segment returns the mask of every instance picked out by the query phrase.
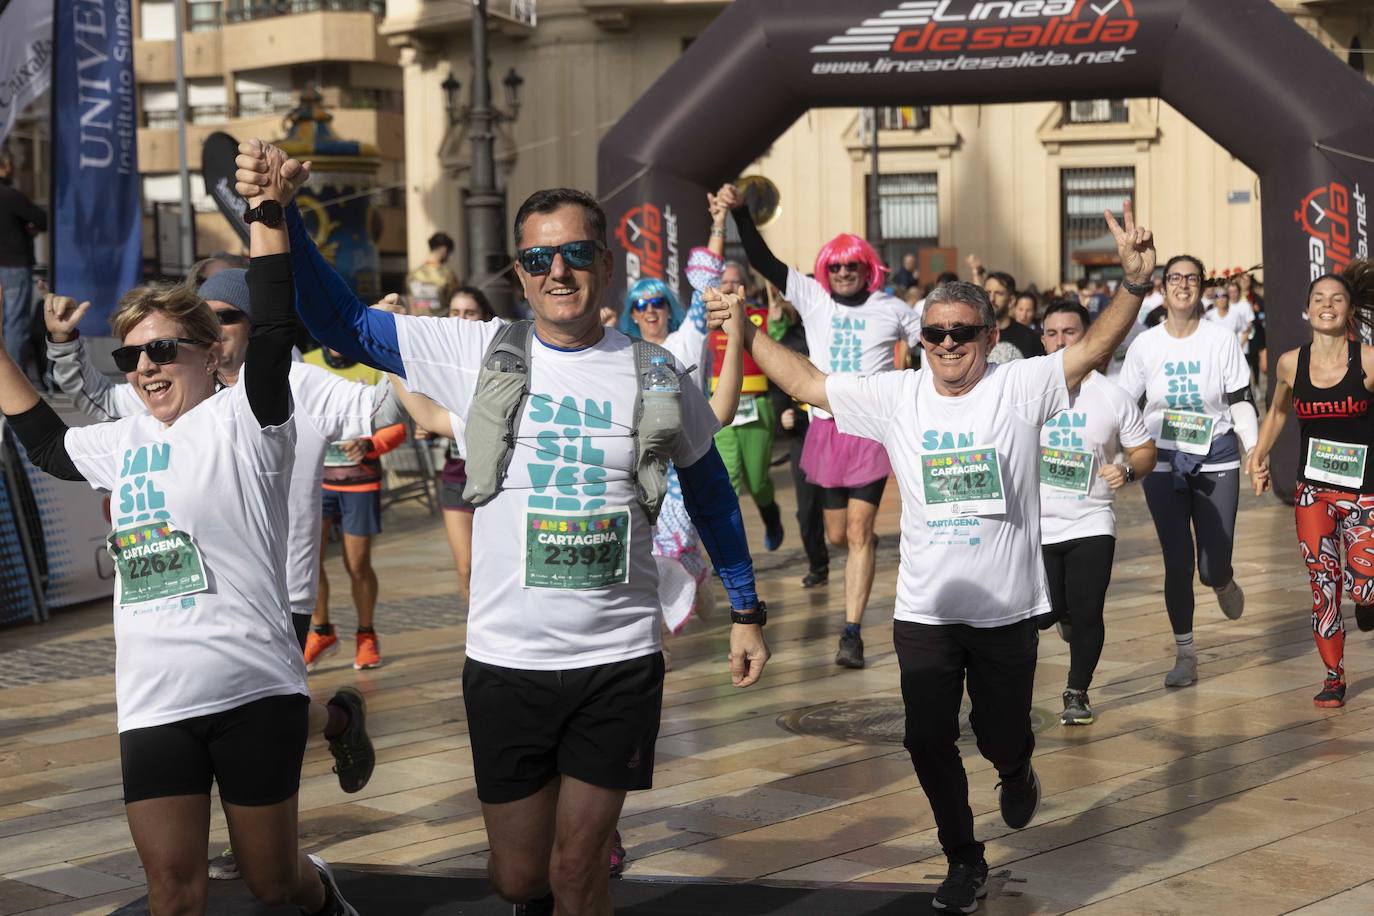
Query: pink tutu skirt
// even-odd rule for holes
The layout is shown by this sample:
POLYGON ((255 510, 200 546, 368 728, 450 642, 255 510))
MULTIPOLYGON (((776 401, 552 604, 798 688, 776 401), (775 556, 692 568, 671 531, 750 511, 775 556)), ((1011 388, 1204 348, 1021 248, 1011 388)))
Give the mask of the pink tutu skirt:
POLYGON ((811 420, 804 444, 801 459, 801 468, 810 482, 823 488, 860 487, 885 478, 891 473, 890 459, 881 442, 840 433, 832 418, 811 420))

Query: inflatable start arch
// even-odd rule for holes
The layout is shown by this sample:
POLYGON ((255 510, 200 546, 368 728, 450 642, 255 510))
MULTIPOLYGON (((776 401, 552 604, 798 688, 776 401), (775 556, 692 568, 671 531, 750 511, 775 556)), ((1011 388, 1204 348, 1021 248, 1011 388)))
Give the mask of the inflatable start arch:
MULTIPOLYGON (((963 104, 1156 96, 1166 100, 1260 177, 1268 336, 1274 355, 1308 339, 1300 305, 1310 279, 1369 253, 1368 194, 1374 186, 1374 158, 1374 88, 1266 0, 735 0, 606 135, 599 148, 599 187, 616 241, 618 285, 639 276, 660 276, 681 290, 686 247, 707 236, 703 193, 734 177, 809 108, 963 104)), ((1291 443, 1274 451, 1275 482, 1281 497, 1291 498, 1298 456, 1291 443)))

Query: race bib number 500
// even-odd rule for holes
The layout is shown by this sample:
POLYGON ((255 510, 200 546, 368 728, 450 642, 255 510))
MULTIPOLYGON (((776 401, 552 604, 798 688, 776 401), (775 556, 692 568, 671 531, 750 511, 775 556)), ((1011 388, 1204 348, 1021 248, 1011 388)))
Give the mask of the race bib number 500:
POLYGON ((205 591, 208 587, 200 551, 189 534, 175 529, 165 523, 151 523, 115 531, 108 537, 108 548, 116 563, 118 584, 117 603, 121 606, 181 597, 205 591))
POLYGON ((524 588, 583 589, 597 589, 628 583, 631 523, 629 509, 620 508, 580 512, 554 512, 527 510, 525 527, 524 588))
POLYGON ((1368 446, 1326 440, 1314 437, 1310 441, 1304 469, 1305 477, 1358 492, 1363 485, 1368 446))
POLYGON ((989 447, 956 450, 927 452, 920 455, 922 484, 926 514, 928 518, 1000 515, 1007 512, 997 449, 989 447))

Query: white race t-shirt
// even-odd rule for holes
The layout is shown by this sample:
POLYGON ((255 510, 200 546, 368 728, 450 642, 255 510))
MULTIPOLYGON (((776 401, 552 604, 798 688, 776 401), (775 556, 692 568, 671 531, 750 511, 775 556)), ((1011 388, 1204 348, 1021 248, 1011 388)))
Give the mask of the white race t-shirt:
POLYGON ((1116 534, 1113 505, 1116 492, 1097 473, 1107 464, 1115 462, 1122 449, 1139 447, 1150 441, 1141 412, 1127 393, 1095 370, 1085 380, 1068 408, 1051 417, 1042 428, 1040 443, 1042 448, 1040 484, 1042 544, 1054 544, 1085 537, 1116 534), (1056 473, 1055 468, 1072 470, 1087 469, 1087 492, 1081 491, 1081 473, 1056 473))
MULTIPOLYGON (((577 351, 558 350, 534 339, 531 343, 530 392, 518 429, 519 440, 501 493, 475 511, 467 655, 484 663, 525 670, 561 670, 639 658, 660 649, 657 579, 650 525, 636 499, 631 474, 633 455, 632 423, 638 383, 630 338, 609 327, 596 345, 577 351), (621 531, 628 521, 630 539, 627 565, 618 571, 593 543, 580 546, 546 536, 585 523, 592 532, 601 526, 621 531), (586 585, 594 575, 606 578, 586 587, 564 587, 569 584, 586 585), (557 567, 568 562, 567 574, 557 567)), ((499 328, 490 323, 398 316, 397 334, 409 390, 425 395, 460 417, 468 415, 484 351, 499 328)), ((681 385, 682 431, 671 459, 678 466, 691 466, 710 449, 718 424, 699 386, 681 385)))
POLYGON ((938 395, 929 370, 894 372, 865 377, 832 376, 827 379, 827 394, 839 432, 882 441, 890 457, 902 496, 901 555, 895 612, 898 620, 934 625, 960 623, 982 628, 1009 625, 1049 611, 1041 551, 1039 483, 1040 431, 1047 418, 1069 405, 1061 353, 991 366, 973 390, 958 398, 938 395), (948 517, 928 505, 930 486, 948 460, 936 453, 959 453, 971 469, 991 465, 994 449, 1004 507, 1000 513, 948 517))
POLYGON ((1226 315, 1222 316, 1216 307, 1209 308, 1204 314, 1204 320, 1215 323, 1230 330, 1236 337, 1241 346, 1243 352, 1248 341, 1248 332, 1253 319, 1248 303, 1245 307, 1239 308, 1234 305, 1229 307, 1226 315))
MULTIPOLYGON (((900 300, 881 291, 871 293, 864 305, 848 306, 838 304, 817 281, 789 268, 784 298, 793 304, 803 321, 811 362, 829 375, 868 375, 894 369, 895 343, 902 339, 913 349, 919 347, 921 316, 900 300)), ((830 415, 818 408, 813 408, 813 417, 824 418, 830 415)))
MULTIPOLYGON (((1233 428, 1226 394, 1248 388, 1250 381, 1249 369, 1235 336, 1216 322, 1200 321, 1195 331, 1186 338, 1172 338, 1163 322, 1139 336, 1128 351, 1121 374, 1115 381, 1136 401, 1145 394, 1144 418, 1147 431, 1161 449, 1174 449, 1175 443, 1161 437, 1162 416, 1167 409, 1201 414, 1212 419, 1212 442, 1233 428)), ((1201 465, 1203 471, 1220 471, 1239 468, 1238 460, 1201 465)), ((1166 470, 1170 465, 1162 461, 1155 470, 1166 470)))
POLYGON ((313 614, 318 586, 323 466, 324 457, 330 442, 369 436, 381 393, 373 386, 343 378, 317 366, 293 361, 290 371, 290 381, 297 423, 296 453, 290 482, 287 578, 291 610, 296 614, 313 614))
MULTIPOLYGON (((125 563, 118 563, 114 627, 117 644, 116 695, 120 732, 226 711, 266 696, 308 694, 304 662, 287 614, 286 559, 289 484, 295 444, 294 420, 263 430, 253 415, 243 385, 222 390, 166 427, 146 412, 112 422, 67 430, 65 450, 92 487, 111 491, 112 538, 128 552, 142 553, 147 564, 126 575, 125 563), (169 568, 191 572, 199 566, 204 590, 131 602, 129 598, 173 575, 169 568), (183 532, 199 550, 198 561, 156 549, 183 532)), ((184 591, 197 585, 168 586, 161 591, 184 591)))

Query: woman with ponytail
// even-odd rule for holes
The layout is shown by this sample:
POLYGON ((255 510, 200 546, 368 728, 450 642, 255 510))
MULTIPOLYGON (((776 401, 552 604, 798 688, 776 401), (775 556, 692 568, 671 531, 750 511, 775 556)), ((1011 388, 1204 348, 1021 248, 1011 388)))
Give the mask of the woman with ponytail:
POLYGON ((1279 357, 1274 395, 1247 467, 1258 495, 1270 485, 1268 455, 1291 413, 1298 416, 1301 447, 1295 507, 1299 547, 1308 570, 1313 598, 1312 620, 1317 648, 1326 670, 1323 687, 1313 700, 1317 707, 1343 707, 1347 685, 1343 669, 1344 627, 1341 610, 1343 588, 1355 603, 1358 628, 1374 631, 1374 462, 1367 460, 1374 435, 1374 416, 1370 392, 1374 390, 1374 347, 1362 343, 1374 326, 1374 264, 1357 260, 1341 274, 1326 274, 1310 283, 1304 313, 1312 330, 1312 341, 1279 357))

